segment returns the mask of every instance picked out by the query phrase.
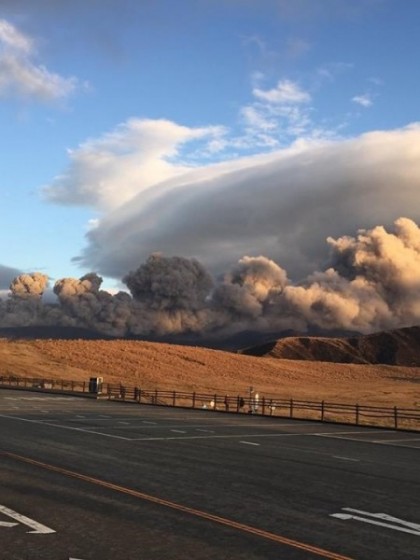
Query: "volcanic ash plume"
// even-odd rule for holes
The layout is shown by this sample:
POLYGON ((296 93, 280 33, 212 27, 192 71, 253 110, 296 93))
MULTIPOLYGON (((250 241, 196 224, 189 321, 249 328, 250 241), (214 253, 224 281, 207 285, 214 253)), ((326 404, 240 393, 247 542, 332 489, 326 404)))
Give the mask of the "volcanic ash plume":
POLYGON ((399 327, 417 324, 420 320, 420 230, 414 222, 405 218, 400 218, 395 223, 395 233, 388 233, 382 225, 369 230, 360 230, 356 238, 345 236, 335 240, 329 237, 327 241, 331 248, 331 267, 325 271, 316 273, 310 276, 303 286, 290 286, 286 288, 285 297, 295 306, 296 312, 302 314, 309 324, 314 323, 325 328, 334 328, 338 327, 367 332, 387 328, 399 327))
POLYGON ((189 333, 215 338, 246 330, 269 332, 292 329, 304 332, 316 327, 328 330, 343 329, 367 333, 380 330, 420 324, 420 228, 408 218, 399 218, 392 233, 382 226, 359 231, 355 237, 347 236, 326 239, 330 249, 329 263, 324 270, 316 271, 298 284, 293 284, 288 278, 286 271, 273 261, 263 256, 245 256, 218 280, 214 279, 201 263, 193 259, 153 255, 143 264, 123 278, 132 295, 122 291, 113 295, 101 289, 102 278, 93 272, 78 279, 65 278, 55 282, 54 291, 58 299, 57 304, 42 303, 41 298, 49 278, 39 273, 18 276, 12 283, 10 296, 7 301, 0 301, 1 326, 36 324, 80 326, 113 336, 144 335, 156 336, 189 333))
POLYGON ((48 283, 48 276, 37 272, 29 274, 22 274, 16 277, 10 284, 10 289, 12 296, 20 298, 41 298, 48 283))

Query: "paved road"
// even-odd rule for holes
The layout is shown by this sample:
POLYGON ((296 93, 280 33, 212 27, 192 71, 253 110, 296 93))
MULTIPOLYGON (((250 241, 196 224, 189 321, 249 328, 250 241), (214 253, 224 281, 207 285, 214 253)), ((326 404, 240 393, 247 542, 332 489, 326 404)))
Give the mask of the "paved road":
POLYGON ((186 560, 222 559, 237 560, 308 560, 323 558, 334 560, 418 560, 420 556, 420 434, 267 418, 109 402, 0 389, 0 560, 186 560))

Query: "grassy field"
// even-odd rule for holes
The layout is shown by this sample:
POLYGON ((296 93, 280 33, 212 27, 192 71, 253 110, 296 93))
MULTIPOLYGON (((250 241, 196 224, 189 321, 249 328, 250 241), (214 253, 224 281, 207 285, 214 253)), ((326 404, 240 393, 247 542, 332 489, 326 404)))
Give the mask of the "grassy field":
POLYGON ((283 360, 270 357, 256 357, 200 348, 137 341, 117 340, 18 340, 0 339, 0 375, 10 375, 62 379, 87 380, 92 376, 102 376, 105 383, 120 383, 150 389, 154 388, 215 393, 233 395, 242 394, 247 395, 251 386, 262 395, 307 400, 322 400, 349 403, 420 408, 420 368, 399 366, 342 364, 314 361, 283 360))

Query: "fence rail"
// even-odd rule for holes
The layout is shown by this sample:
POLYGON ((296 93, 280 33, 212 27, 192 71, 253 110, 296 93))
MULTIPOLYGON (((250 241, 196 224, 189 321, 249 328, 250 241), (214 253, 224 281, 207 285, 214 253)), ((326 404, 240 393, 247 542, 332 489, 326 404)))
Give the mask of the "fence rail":
POLYGON ((189 408, 231 413, 246 414, 284 418, 302 419, 349 424, 360 426, 374 426, 405 430, 420 431, 420 408, 387 407, 317 401, 308 401, 267 396, 258 399, 255 395, 240 396, 222 395, 214 393, 207 393, 144 389, 139 387, 128 387, 121 384, 108 384, 92 386, 91 382, 51 379, 27 378, 12 376, 0 376, 0 388, 9 388, 38 391, 83 394, 95 397, 101 396, 110 400, 149 405, 189 408))

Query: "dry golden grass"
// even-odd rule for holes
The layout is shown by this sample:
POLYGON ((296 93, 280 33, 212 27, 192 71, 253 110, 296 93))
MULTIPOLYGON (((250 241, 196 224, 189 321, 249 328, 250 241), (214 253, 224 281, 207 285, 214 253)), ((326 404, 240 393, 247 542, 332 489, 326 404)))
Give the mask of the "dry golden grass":
POLYGON ((92 376, 102 376, 105 383, 120 383, 147 389, 162 389, 235 395, 240 394, 247 395, 250 385, 262 395, 296 399, 363 404, 420 408, 420 368, 396 366, 343 364, 278 359, 267 357, 255 357, 201 348, 125 340, 98 341, 94 340, 14 340, 0 339, 0 375, 11 375, 60 379, 87 380, 92 376))

